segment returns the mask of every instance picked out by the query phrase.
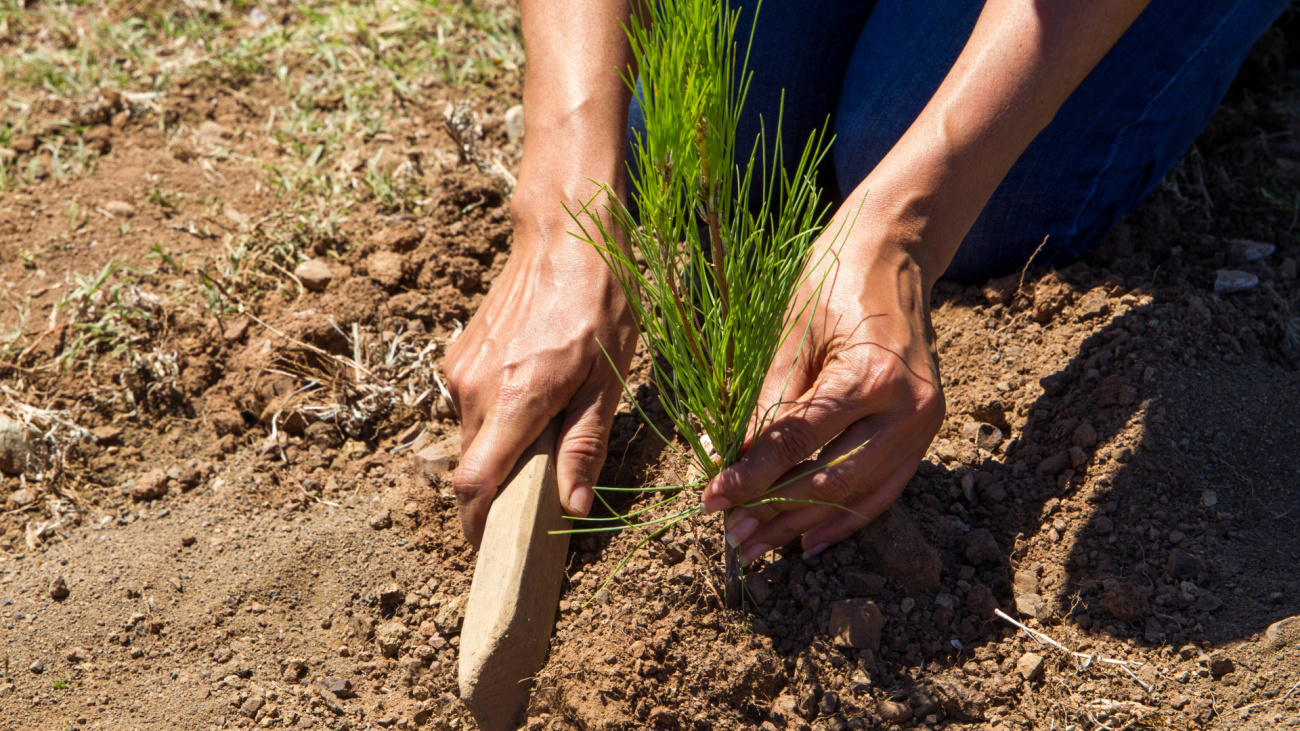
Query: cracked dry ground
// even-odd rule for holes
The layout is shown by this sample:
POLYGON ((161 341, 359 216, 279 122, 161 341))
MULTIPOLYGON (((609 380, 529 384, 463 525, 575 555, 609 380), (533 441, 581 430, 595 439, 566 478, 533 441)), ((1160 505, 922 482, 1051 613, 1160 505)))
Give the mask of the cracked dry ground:
MULTIPOLYGON (((209 79, 178 87, 175 125, 164 133, 148 109, 105 95, 103 125, 85 128, 103 151, 93 172, 0 191, 0 274, 6 327, 22 317, 24 334, 0 362, 4 414, 20 414, 19 404, 63 412, 57 469, 0 482, 0 728, 475 728, 456 697, 457 634, 473 568, 445 478, 418 479, 409 456, 427 445, 454 446, 459 429, 429 374, 504 262, 511 240, 507 180, 475 170, 438 129, 453 88, 429 84, 429 98, 367 141, 363 159, 379 151, 419 165, 424 197, 412 213, 363 198, 328 228, 308 213, 287 214, 259 157, 285 154, 265 134, 267 106, 209 79), (67 368, 53 368, 86 330, 49 313, 86 276, 126 262, 103 283, 147 319, 112 311, 106 297, 88 298, 89 323, 104 315, 130 337, 121 353, 89 341, 67 368), (239 242, 272 262, 236 292, 213 288, 215 260, 239 242), (322 261, 326 270, 287 276, 304 258, 322 261), (376 378, 337 364, 359 358, 376 378), (275 259, 281 242, 294 241, 291 258, 275 259)), ((949 408, 942 430, 896 510, 852 539, 811 560, 781 550, 746 579, 755 602, 746 616, 720 608, 717 525, 686 525, 639 549, 596 601, 586 603, 638 540, 633 534, 574 540, 550 656, 536 683, 528 729, 801 729, 805 728, 1214 729, 1300 727, 1300 619, 1300 549, 1299 233, 1293 211, 1258 193, 1289 201, 1300 195, 1300 102, 1292 75, 1245 79, 1165 186, 1084 262, 973 287, 939 284, 933 310, 949 408), (1246 272, 1259 282, 1240 293, 1215 293, 1219 270, 1246 272), (997 608, 1077 654, 1041 643, 993 613, 997 608)), ((602 481, 617 485, 680 484, 685 471, 623 403, 602 481)), ((504 118, 520 92, 517 75, 472 103, 484 147, 509 164, 519 155, 504 118)), ((654 420, 652 387, 636 391, 654 420)))

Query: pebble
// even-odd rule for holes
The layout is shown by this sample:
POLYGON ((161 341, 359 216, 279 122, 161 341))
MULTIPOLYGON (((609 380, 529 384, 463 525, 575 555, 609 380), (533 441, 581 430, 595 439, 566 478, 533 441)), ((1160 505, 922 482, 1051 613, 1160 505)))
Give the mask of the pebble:
POLYGON ((383 588, 380 592, 379 597, 380 604, 384 606, 395 606, 402 603, 406 597, 406 593, 401 586, 395 583, 390 583, 383 588))
POLYGON ((168 478, 165 473, 160 470, 153 470, 136 479, 130 490, 130 494, 133 500, 140 501, 148 501, 163 497, 168 491, 168 478))
POLYGON ((879 651, 881 633, 885 620, 884 616, 874 602, 866 599, 846 599, 832 603, 829 625, 829 633, 836 644, 863 650, 879 651))
POLYGON ((105 425, 91 429, 91 433, 98 444, 111 444, 119 441, 123 431, 121 428, 110 425, 105 425))
POLYGON ((1174 549, 1170 553, 1166 563, 1166 573, 1171 577, 1177 579, 1194 579, 1205 570, 1205 564, 1201 559, 1181 549, 1174 549))
POLYGON ((1217 505, 1217 495, 1214 490, 1206 488, 1202 490, 1201 503, 1202 507, 1213 507, 1217 505))
POLYGON ((911 719, 913 715, 913 711, 909 705, 905 703, 896 701, 883 701, 877 705, 877 712, 881 719, 887 723, 894 724, 901 724, 911 719))
POLYGON ((65 655, 66 661, 72 664, 79 664, 84 662, 89 659, 90 655, 89 651, 81 647, 74 647, 69 649, 65 655))
POLYGON ((403 624, 397 621, 390 621, 378 627, 375 632, 375 637, 384 655, 388 657, 396 657, 401 646, 410 634, 410 630, 403 624))
POLYGON ((403 278, 403 272, 405 259, 402 255, 389 251, 379 251, 370 255, 366 261, 366 267, 369 277, 388 289, 393 289, 399 286, 403 278))
POLYGON ((509 108, 504 114, 505 124, 508 140, 511 142, 516 142, 523 139, 525 135, 525 120, 524 109, 522 105, 516 104, 509 108))
POLYGON ((972 420, 962 427, 961 433, 967 438, 972 440, 976 447, 989 451, 995 450, 1003 440, 1003 433, 999 428, 993 425, 972 420))
POLYGON ((192 534, 183 534, 180 539, 181 545, 184 547, 188 547, 192 546, 197 542, 197 538, 192 534))
POLYGON ((1244 291, 1254 288, 1259 282, 1258 276, 1250 272, 1237 270, 1221 269, 1216 272, 1216 279, 1212 290, 1217 294, 1230 294, 1244 291))
POLYGON ((355 696, 353 686, 350 680, 334 676, 324 676, 316 681, 316 686, 323 691, 330 693, 341 699, 347 699, 355 696))
POLYGON ((1020 657, 1016 664, 1016 671, 1027 681, 1033 681, 1041 674, 1045 659, 1042 655, 1032 652, 1028 652, 1020 657))
POLYGON ((1043 620, 1050 616, 1050 611, 1046 602, 1041 595, 1034 593, 1018 595, 1015 599, 1017 611, 1022 615, 1032 617, 1036 619, 1043 620))
POLYGON ((749 573, 744 576, 744 582, 746 586, 747 592, 754 602, 761 605, 766 603, 771 596, 773 591, 768 580, 756 573, 749 573))
POLYGON ((240 707, 240 713, 250 719, 254 718, 265 704, 265 700, 262 696, 254 695, 248 698, 240 707))
POLYGON ((1040 476, 1047 477, 1054 477, 1058 475, 1070 466, 1071 460, 1069 451, 1063 450, 1041 461, 1035 470, 1040 476))
POLYGON ((14 492, 9 496, 8 501, 14 508, 23 508, 35 502, 37 498, 35 491, 31 488, 23 488, 14 492))
POLYGON ((125 201, 117 200, 113 200, 103 204, 102 208, 114 217, 128 219, 134 217, 136 210, 132 204, 125 201))
POLYGON ((1235 664, 1233 660, 1225 654, 1221 652, 1215 652, 1203 659, 1211 675, 1217 679, 1235 670, 1235 664))
POLYGON ((368 525, 375 530, 382 530, 392 527, 392 522, 390 510, 385 508, 370 516, 368 520, 368 525))
POLYGON ((998 605, 995 597, 991 589, 982 583, 977 583, 966 592, 965 605, 975 616, 981 619, 991 619, 994 615, 994 611, 998 605))
POLYGON ((859 597, 871 596, 881 593, 885 587, 885 578, 877 574, 853 570, 844 572, 842 576, 847 592, 852 596, 859 597))
POLYGON ((1229 240, 1230 251, 1234 258, 1244 262, 1254 262, 1272 255, 1276 250, 1276 245, 1241 238, 1229 240))
POLYGON ((26 465, 27 457, 31 447, 26 427, 19 422, 4 416, 0 416, 0 473, 17 476, 22 473, 26 465))
POLYGON ((966 535, 964 555, 974 565, 997 562, 1000 558, 1000 548, 989 530, 980 528, 972 531, 966 535))
POLYGON ((333 272, 326 263, 317 259, 308 259, 299 264, 294 271, 294 276, 298 278, 306 289, 315 292, 323 292, 333 279, 333 272))
POLYGON ((34 674, 42 674, 45 670, 45 664, 44 660, 38 659, 29 665, 28 670, 34 674))
POLYGON ((0 147, 0 162, 5 164, 12 163, 17 157, 17 152, 10 148, 4 147, 0 147))
POLYGON ((66 582, 63 576, 58 576, 51 582, 49 590, 51 598, 61 601, 69 596, 70 592, 66 582))
POLYGON ((1143 618, 1147 613, 1149 606, 1145 595, 1135 586, 1126 583, 1118 585, 1106 593, 1104 600, 1105 607, 1111 615, 1122 622, 1131 622, 1143 618))
POLYGON ((1263 640, 1267 648, 1274 651, 1282 649, 1288 645, 1300 642, 1300 614, 1276 622, 1269 626, 1265 632, 1263 640))

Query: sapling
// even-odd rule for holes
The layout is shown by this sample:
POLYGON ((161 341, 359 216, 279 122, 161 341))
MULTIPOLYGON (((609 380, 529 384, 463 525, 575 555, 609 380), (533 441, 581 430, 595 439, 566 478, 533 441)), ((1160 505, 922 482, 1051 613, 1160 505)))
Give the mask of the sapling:
MULTIPOLYGON (((573 214, 579 238, 593 244, 618 280, 653 360, 653 375, 664 410, 690 449, 682 453, 704 477, 692 485, 654 488, 674 493, 649 507, 613 518, 614 527, 576 528, 575 533, 650 527, 646 541, 701 510, 697 502, 651 520, 644 515, 693 491, 740 458, 748 435, 762 429, 774 415, 756 413, 760 390, 779 347, 787 338, 804 336, 794 326, 814 301, 791 301, 809 271, 813 245, 827 211, 814 175, 830 143, 820 131, 805 140, 795 165, 785 166, 779 118, 773 135, 761 132, 755 140, 737 140, 738 123, 752 76, 735 38, 739 14, 724 0, 654 0, 626 24, 640 82, 629 70, 624 79, 639 99, 646 127, 632 139, 630 206, 623 204, 608 187, 573 214)), ((740 581, 736 550, 725 549, 728 601, 737 602, 740 581)))

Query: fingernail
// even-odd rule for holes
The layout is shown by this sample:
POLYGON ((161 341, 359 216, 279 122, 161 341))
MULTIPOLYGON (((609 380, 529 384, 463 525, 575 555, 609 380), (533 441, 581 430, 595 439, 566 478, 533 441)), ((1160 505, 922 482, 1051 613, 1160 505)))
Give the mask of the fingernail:
POLYGON ((703 501, 703 512, 706 516, 723 510, 729 509, 731 505, 730 501, 723 497, 712 497, 703 501))
POLYGON ((773 546, 763 543, 759 543, 751 546, 743 552, 742 564, 748 565, 772 550, 773 546))
POLYGON ((831 544, 823 543, 817 545, 810 549, 803 552, 802 555, 802 559, 806 561, 817 556, 826 550, 831 544))
POLYGON ((727 532, 726 537, 728 544, 733 548, 737 547, 753 534, 758 527, 759 523, 756 518, 750 517, 742 520, 729 531, 727 532))
POLYGON ((574 485, 571 491, 569 499, 569 509, 571 513, 582 516, 586 516, 589 512, 594 498, 594 493, 590 486, 584 485, 574 485))

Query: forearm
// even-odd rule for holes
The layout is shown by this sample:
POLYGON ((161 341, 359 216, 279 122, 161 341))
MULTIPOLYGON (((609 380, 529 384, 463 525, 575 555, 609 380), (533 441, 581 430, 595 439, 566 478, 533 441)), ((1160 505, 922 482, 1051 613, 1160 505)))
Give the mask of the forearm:
POLYGON ((852 211, 870 186, 863 215, 882 216, 893 223, 901 234, 890 244, 897 250, 870 254, 903 254, 918 265, 925 292, 943 272, 966 234, 1005 175, 1034 138, 1049 123, 1071 93, 1139 15, 1149 0, 1097 0, 1089 3, 1048 0, 989 0, 964 50, 922 113, 844 207, 852 211))
POLYGON ((628 0, 523 0, 521 9, 527 66, 524 90, 527 136, 513 208, 518 240, 543 240, 563 243, 567 236, 553 236, 571 225, 564 207, 575 210, 599 191, 598 184, 608 185, 622 197, 625 188, 624 149, 630 92, 624 79, 633 58, 622 25, 628 18, 630 7, 628 0))

